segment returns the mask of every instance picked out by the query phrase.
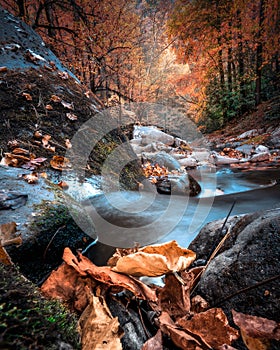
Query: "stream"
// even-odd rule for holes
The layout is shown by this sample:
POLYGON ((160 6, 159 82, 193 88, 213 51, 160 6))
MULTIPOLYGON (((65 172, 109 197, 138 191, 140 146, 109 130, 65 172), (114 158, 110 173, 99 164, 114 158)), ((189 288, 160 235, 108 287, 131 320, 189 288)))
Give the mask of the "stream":
MULTIPOLYGON (((280 169, 271 167, 242 171, 226 167, 218 169, 197 169, 189 172, 199 181, 202 190, 198 197, 191 197, 179 195, 167 195, 159 194, 154 191, 124 191, 104 193, 99 188, 100 178, 89 179, 86 198, 81 201, 85 211, 91 217, 91 223, 84 228, 88 234, 89 226, 93 225, 91 232, 96 232, 99 240, 85 250, 86 255, 97 264, 103 264, 111 255, 115 247, 131 247, 137 244, 142 246, 154 243, 163 243, 174 239, 182 246, 187 247, 206 223, 226 217, 233 203, 235 204, 231 215, 237 215, 269 209, 280 207, 280 186, 277 180, 280 179, 280 169)), ((82 223, 81 217, 78 223, 82 223)))

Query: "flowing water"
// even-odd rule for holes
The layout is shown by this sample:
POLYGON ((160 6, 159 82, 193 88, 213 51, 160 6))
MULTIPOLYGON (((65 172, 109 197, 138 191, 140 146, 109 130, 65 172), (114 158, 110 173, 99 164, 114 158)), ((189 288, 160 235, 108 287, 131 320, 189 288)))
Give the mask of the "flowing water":
MULTIPOLYGON (((202 191, 198 197, 190 197, 175 195, 168 196, 146 191, 137 192, 125 191, 106 193, 102 193, 97 189, 98 194, 85 201, 85 207, 94 224, 94 228, 99 238, 99 242, 88 249, 87 254, 96 263, 103 263, 111 253, 114 247, 130 247, 137 243, 143 245, 166 242, 174 239, 182 246, 187 247, 206 223, 226 217, 234 201, 235 204, 231 215, 236 215, 280 207, 280 185, 276 182, 280 177, 280 168, 267 168, 259 170, 246 169, 246 171, 233 170, 228 167, 219 169, 215 172, 207 172, 203 174, 202 191)), ((193 170, 192 174, 199 180, 200 174, 193 170)))

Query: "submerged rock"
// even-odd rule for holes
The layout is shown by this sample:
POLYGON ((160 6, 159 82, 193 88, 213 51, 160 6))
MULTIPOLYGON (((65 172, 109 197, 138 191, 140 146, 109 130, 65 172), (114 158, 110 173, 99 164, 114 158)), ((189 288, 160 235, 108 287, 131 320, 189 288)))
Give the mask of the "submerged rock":
POLYGON ((157 182, 156 185, 158 192, 162 194, 176 194, 181 195, 194 196, 198 195, 201 191, 201 187, 199 184, 191 175, 187 174, 184 174, 180 176, 175 176, 173 175, 168 177, 168 179, 164 179, 157 182))

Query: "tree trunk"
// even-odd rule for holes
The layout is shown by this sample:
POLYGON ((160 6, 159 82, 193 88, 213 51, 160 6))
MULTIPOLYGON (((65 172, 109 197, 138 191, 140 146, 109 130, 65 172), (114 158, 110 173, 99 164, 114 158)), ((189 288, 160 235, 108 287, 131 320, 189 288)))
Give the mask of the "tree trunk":
POLYGON ((264 19, 264 0, 260 0, 259 9, 259 28, 257 37, 258 43, 257 41, 256 58, 256 77, 255 98, 255 104, 256 106, 260 104, 261 102, 261 95, 262 89, 261 85, 262 75, 263 53, 262 40, 262 34, 263 28, 262 30, 264 19))

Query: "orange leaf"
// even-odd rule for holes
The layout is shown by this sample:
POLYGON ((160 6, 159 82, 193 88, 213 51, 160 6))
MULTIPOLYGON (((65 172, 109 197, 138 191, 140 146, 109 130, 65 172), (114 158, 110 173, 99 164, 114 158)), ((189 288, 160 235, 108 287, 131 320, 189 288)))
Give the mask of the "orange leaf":
POLYGON ((27 99, 25 100, 32 101, 32 96, 28 93, 22 93, 22 96, 26 98, 27 99))
POLYGON ((70 163, 68 159, 66 157, 60 156, 55 155, 50 162, 51 167, 57 170, 66 170, 70 168, 70 163))

